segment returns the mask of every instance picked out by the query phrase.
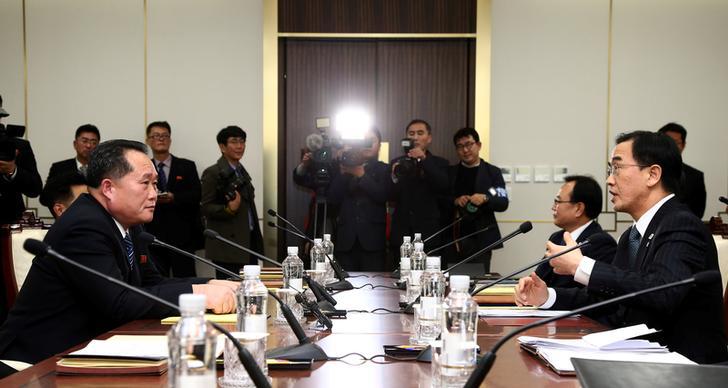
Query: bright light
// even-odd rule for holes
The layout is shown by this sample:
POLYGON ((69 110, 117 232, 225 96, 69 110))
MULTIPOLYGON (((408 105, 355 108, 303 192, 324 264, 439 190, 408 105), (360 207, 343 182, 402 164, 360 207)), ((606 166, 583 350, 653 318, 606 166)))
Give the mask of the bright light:
POLYGON ((371 119, 368 113, 364 110, 360 108, 345 108, 338 113, 335 117, 335 129, 340 135, 343 140, 362 140, 371 128, 371 119))

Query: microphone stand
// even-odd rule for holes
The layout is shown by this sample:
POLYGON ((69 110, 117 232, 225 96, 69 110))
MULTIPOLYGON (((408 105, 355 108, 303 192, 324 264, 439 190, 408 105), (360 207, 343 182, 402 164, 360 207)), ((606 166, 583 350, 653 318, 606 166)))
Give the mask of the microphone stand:
POLYGON ((459 262, 443 271, 443 273, 447 273, 457 267, 470 261, 479 255, 494 249, 497 246, 509 240, 519 234, 526 233, 532 229, 532 223, 527 221, 522 223, 517 230, 502 238, 482 249, 465 259, 459 262))
MULTIPOLYGON (((38 240, 32 239, 27 239, 24 244, 24 249, 33 254, 39 256, 48 254, 66 263, 104 279, 114 284, 155 301, 167 307, 180 311, 179 306, 141 289, 128 284, 118 279, 78 263, 53 250, 50 246, 38 240)), ((258 366, 255 360, 247 349, 227 330, 217 323, 210 321, 205 321, 232 341, 238 352, 239 359, 257 388, 270 388, 271 385, 266 376, 258 366)))
POLYGON ((493 225, 489 225, 486 227, 481 229, 461 237, 450 242, 446 244, 432 250, 426 253, 428 256, 438 251, 456 243, 466 239, 473 236, 484 232, 487 231, 493 227, 493 225))

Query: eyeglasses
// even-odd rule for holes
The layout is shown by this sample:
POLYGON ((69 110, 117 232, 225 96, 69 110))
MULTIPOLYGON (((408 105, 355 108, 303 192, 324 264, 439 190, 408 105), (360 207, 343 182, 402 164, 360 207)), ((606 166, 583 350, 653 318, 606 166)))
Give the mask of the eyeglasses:
POLYGON ((460 151, 461 150, 466 149, 470 149, 477 143, 476 142, 471 142, 473 141, 462 144, 456 144, 456 150, 460 151))
POLYGON ((170 135, 168 134, 153 134, 148 136, 148 138, 155 140, 159 140, 162 141, 166 140, 170 138, 170 135))
POLYGON ((227 144, 231 144, 236 145, 240 144, 244 145, 246 141, 244 140, 246 139, 238 138, 229 138, 227 142, 227 144))
POLYGON ((560 200, 556 198, 553 199, 553 204, 556 206, 563 203, 576 203, 576 201, 568 200, 560 200))
POLYGON ((84 137, 80 137, 76 140, 82 144, 87 145, 85 144, 96 145, 100 142, 97 139, 93 139, 84 137))
POLYGON ((606 171, 608 176, 618 176, 619 174, 619 170, 626 167, 638 167, 641 169, 649 166, 645 165, 633 164, 615 164, 607 163, 607 169, 606 171))

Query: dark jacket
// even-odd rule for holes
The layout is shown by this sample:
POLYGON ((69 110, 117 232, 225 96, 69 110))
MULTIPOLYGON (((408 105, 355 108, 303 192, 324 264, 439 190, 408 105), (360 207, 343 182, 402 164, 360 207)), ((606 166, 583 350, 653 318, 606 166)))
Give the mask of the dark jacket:
POLYGON ((697 217, 702 219, 705 211, 706 203, 706 190, 703 172, 692 167, 684 163, 681 179, 681 185, 680 192, 678 196, 682 202, 688 206, 689 208, 697 217))
MULTIPOLYGON (((658 285, 685 279, 699 272, 710 270, 718 271, 717 251, 713 239, 704 224, 686 207, 673 198, 662 205, 651 221, 641 241, 634 268, 629 266, 629 229, 621 235, 613 263, 595 262, 588 286, 581 289, 556 288, 557 296, 553 309, 571 309, 658 285)), ((641 323, 662 331, 655 336, 663 345, 699 363, 714 363, 728 360, 723 319, 722 283, 716 282, 692 287, 674 287, 664 291, 647 294, 617 305, 613 308, 600 311, 600 318, 616 328, 641 323)))
POLYGON ((39 174, 37 170, 36 161, 30 143, 25 140, 17 138, 10 138, 9 141, 13 142, 18 152, 15 160, 17 169, 15 177, 11 179, 0 173, 0 224, 14 223, 19 219, 25 209, 25 205, 22 196, 37 197, 40 193, 42 189, 42 182, 39 174))
MULTIPOLYGON (((603 262, 610 263, 614 257, 617 244, 613 237, 604 231, 598 223, 594 221, 580 234, 576 242, 580 243, 588 238, 591 243, 580 249, 583 255, 595 260, 603 262)), ((553 272, 553 268, 547 263, 542 263, 535 271, 540 278, 550 287, 583 287, 583 285, 573 280, 573 276, 567 275, 560 275, 553 272)), ((559 245, 565 245, 563 237, 564 230, 563 229, 552 234, 548 239, 553 243, 559 245)))
POLYGON ((78 171, 77 163, 75 158, 68 159, 56 162, 51 165, 48 176, 46 182, 51 178, 57 175, 65 174, 69 174, 78 171))
MULTIPOLYGON (((50 256, 37 256, 5 324, 0 329, 0 358, 35 363, 133 320, 147 318, 161 318, 177 312, 128 290, 112 285, 107 281, 50 256)), ((89 194, 82 194, 56 222, 46 235, 44 242, 61 254, 82 264, 174 303, 180 294, 192 292, 192 283, 204 283, 208 279, 166 279, 161 277, 147 255, 147 249, 138 242, 137 237, 141 231, 140 227, 130 227, 130 233, 135 243, 135 266, 130 269, 120 232, 110 214, 89 194)))

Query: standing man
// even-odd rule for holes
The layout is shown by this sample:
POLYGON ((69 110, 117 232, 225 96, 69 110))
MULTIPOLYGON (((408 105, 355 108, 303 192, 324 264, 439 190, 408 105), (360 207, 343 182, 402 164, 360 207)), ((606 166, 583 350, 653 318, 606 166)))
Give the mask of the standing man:
MULTIPOLYGON (((404 155, 391 161, 392 170, 391 179, 393 183, 392 194, 390 198, 394 206, 394 212, 392 218, 390 241, 390 250, 392 258, 399 258, 399 248, 403 241, 403 236, 411 236, 415 233, 422 233, 422 238, 426 239, 437 231, 440 227, 441 217, 438 198, 448 193, 448 161, 431 153, 428 148, 432 141, 432 129, 426 121, 419 119, 415 119, 408 124, 405 131, 406 136, 415 144, 404 155)), ((438 246, 439 239, 433 237, 425 248, 438 246)))
MULTIPOLYGON (((161 276, 149 259, 147 247, 140 239, 141 225, 152 220, 157 197, 157 175, 142 143, 126 140, 112 140, 101 144, 92 153, 87 173, 88 194, 82 194, 57 221, 48 232, 44 241, 56 251, 72 260, 176 304, 180 294, 193 292, 206 295, 207 308, 219 313, 235 311, 235 291, 237 283, 196 278, 180 279, 168 279, 161 276)), ((131 321, 139 319, 159 319, 179 312, 48 255, 35 257, 27 277, 7 320, 0 330, 0 358, 35 363, 131 321)))
POLYGON ((339 209, 336 217, 335 256, 347 271, 384 271, 386 250, 386 203, 389 193, 389 166, 378 160, 382 134, 375 128, 367 133, 365 141, 372 145, 365 148, 345 151, 340 161, 340 174, 335 174, 330 185, 328 193, 329 201, 339 209))
MULTIPOLYGON (((179 158, 170 153, 171 140, 171 127, 165 120, 149 123, 146 129, 146 141, 153 153, 152 161, 157 171, 158 176, 157 187, 159 192, 153 220, 144 227, 160 240, 192 253, 197 249, 201 248, 202 230, 200 209, 201 187, 195 163, 187 159, 179 158)), ((192 259, 175 253, 169 250, 152 247, 152 252, 159 270, 164 276, 170 276, 170 269, 174 277, 191 277, 196 275, 195 264, 192 259)))
MULTIPOLYGON (((703 172, 692 167, 683 162, 681 181, 677 195, 681 202, 687 205, 694 214, 699 218, 703 217, 706 205, 706 190, 703 172)), ((681 154, 682 154, 686 145, 687 132, 682 125, 675 123, 668 123, 657 131, 666 135, 674 140, 681 154)))
MULTIPOLYGON (((207 221, 207 227, 217 232, 223 237, 260 253, 263 251, 263 242, 254 201, 254 188, 249 174, 240 162, 245 152, 247 134, 238 126, 229 126, 219 131, 216 138, 221 154, 216 164, 205 169, 202 175, 202 196, 201 200, 202 212, 207 221)), ((206 256, 217 264, 238 274, 243 265, 254 262, 248 254, 214 239, 208 238, 205 241, 206 256)), ((217 278, 227 278, 224 273, 216 270, 217 278)))
MULTIPOLYGON (((582 249, 583 255, 598 261, 610 263, 614 257, 616 250, 616 243, 613 237, 604 231, 596 220, 601 212, 602 206, 602 193, 600 185, 591 177, 578 175, 564 177, 564 182, 553 201, 552 212, 554 224, 562 229, 550 235, 548 242, 558 245, 565 245, 563 234, 567 231, 576 243, 580 243, 588 239, 590 243, 582 249)), ((550 287, 583 287, 583 285, 574 281, 573 277, 554 273, 549 263, 543 263, 537 267, 535 273, 550 287)))
MULTIPOLYGON (((509 202, 502 173, 499 168, 486 162, 479 157, 481 146, 478 133, 472 128, 462 128, 455 133, 453 140, 460 162, 450 167, 449 171, 452 202, 456 210, 456 217, 464 216, 462 220, 454 226, 453 238, 456 239, 490 226, 486 232, 475 235, 459 242, 456 246, 459 262, 501 238, 500 232, 495 217, 495 212, 504 212, 508 207, 509 202)), ((489 273, 492 250, 478 256, 474 261, 483 263, 485 273, 489 273)), ((495 248, 502 248, 501 244, 495 248)))
MULTIPOLYGON (((608 172, 607 184, 615 211, 628 213, 635 222, 621 237, 612 263, 596 261, 575 250, 550 261, 555 273, 571 276, 585 288, 550 288, 534 273, 520 280, 516 290, 516 303, 560 310, 570 310, 602 300, 685 279, 705 270, 718 271, 716 247, 707 228, 691 211, 676 199, 674 193, 680 182, 682 162, 678 148, 669 137, 657 133, 638 131, 620 135, 612 152, 608 172)), ((709 284, 675 287, 641 296, 594 312, 598 319, 614 327, 621 327, 643 323, 660 331, 655 336, 660 343, 698 363, 714 363, 728 360, 723 318, 722 281, 709 284)), ((566 247, 547 242, 547 254, 554 254, 576 244, 569 233, 564 233, 566 247)))
POLYGON ((77 128, 73 144, 74 149, 76 152, 76 157, 52 163, 47 180, 56 175, 62 173, 74 172, 79 171, 83 176, 85 174, 91 153, 99 143, 100 139, 100 133, 97 127, 91 124, 84 124, 77 128))

